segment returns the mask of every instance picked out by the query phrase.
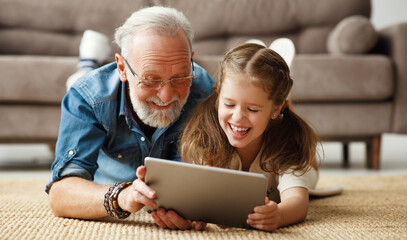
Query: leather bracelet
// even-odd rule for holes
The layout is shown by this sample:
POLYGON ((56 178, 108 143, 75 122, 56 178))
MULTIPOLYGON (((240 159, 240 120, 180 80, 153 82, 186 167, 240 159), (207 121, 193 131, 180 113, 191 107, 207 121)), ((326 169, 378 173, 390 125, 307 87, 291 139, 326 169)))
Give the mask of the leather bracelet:
POLYGON ((119 207, 117 198, 118 198, 119 193, 125 188, 132 184, 132 182, 119 182, 110 187, 107 193, 105 194, 104 199, 104 206, 106 210, 109 215, 115 218, 122 219, 129 217, 131 213, 127 211, 125 211, 119 207))

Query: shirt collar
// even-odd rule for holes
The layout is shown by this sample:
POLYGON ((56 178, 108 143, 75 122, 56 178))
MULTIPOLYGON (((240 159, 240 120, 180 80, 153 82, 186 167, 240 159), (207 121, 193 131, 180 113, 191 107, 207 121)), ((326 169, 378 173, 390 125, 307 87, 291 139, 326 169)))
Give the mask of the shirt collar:
POLYGON ((121 90, 120 95, 119 116, 128 116, 129 112, 129 108, 126 97, 127 92, 126 89, 126 84, 122 82, 121 83, 121 90))
MULTIPOLYGON (((265 171, 261 169, 260 164, 260 162, 261 154, 265 146, 264 147, 264 143, 261 148, 257 154, 254 161, 252 163, 249 168, 249 172, 255 172, 262 173, 266 173, 265 171)), ((241 171, 242 169, 242 164, 241 159, 236 150, 235 150, 233 154, 230 162, 228 167, 232 169, 239 170, 241 171)))
POLYGON ((130 106, 126 96, 128 95, 127 90, 126 83, 122 82, 121 83, 121 91, 119 95, 120 102, 119 109, 119 117, 123 116, 125 118, 126 122, 130 129, 134 125, 138 126, 138 125, 134 119, 130 108, 132 106, 130 106))

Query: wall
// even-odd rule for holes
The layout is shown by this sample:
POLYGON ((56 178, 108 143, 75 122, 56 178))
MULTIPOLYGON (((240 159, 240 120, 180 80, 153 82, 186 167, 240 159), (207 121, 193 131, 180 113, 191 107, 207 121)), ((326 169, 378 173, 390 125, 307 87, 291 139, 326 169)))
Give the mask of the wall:
POLYGON ((407 0, 372 0, 372 12, 371 19, 373 24, 377 30, 379 30, 396 23, 403 22, 407 22, 407 0))

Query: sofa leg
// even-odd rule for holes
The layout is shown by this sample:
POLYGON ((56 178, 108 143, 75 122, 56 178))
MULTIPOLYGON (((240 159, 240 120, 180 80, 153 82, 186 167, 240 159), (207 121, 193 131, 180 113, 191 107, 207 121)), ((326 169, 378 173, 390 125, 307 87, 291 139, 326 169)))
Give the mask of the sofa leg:
POLYGON ((343 167, 345 168, 349 168, 349 143, 347 142, 342 142, 342 146, 343 158, 343 167))
POLYGON ((380 153, 381 141, 381 137, 380 135, 378 136, 374 136, 367 140, 366 147, 367 155, 366 164, 367 168, 377 170, 381 169, 380 168, 380 153))

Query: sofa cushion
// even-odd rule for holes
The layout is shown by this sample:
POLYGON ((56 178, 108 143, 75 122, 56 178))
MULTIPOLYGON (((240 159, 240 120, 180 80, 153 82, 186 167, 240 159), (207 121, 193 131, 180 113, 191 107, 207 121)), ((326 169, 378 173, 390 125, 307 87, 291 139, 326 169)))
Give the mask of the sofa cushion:
MULTIPOLYGON (((391 61, 388 57, 380 55, 356 56, 334 56, 326 54, 313 55, 303 54, 298 54, 294 59, 291 72, 294 82, 291 97, 296 102, 343 102, 366 101, 382 101, 392 98, 394 93, 394 79, 391 61)), ((203 56, 197 55, 194 60, 208 71, 211 77, 217 79, 219 64, 223 58, 222 56, 203 56)))
POLYGON ((245 35, 232 35, 213 38, 197 39, 194 41, 193 48, 197 55, 222 55, 230 49, 245 42, 250 39, 259 39, 268 45, 273 41, 279 37, 286 37, 291 39, 295 43, 297 53, 326 53, 326 39, 332 28, 328 26, 316 26, 302 29, 301 31, 295 33, 285 34, 281 34, 245 35))
POLYGON ((71 0, 67 1, 43 0, 39 1, 25 0, 0 0, 0 25, 5 28, 37 29, 46 32, 74 33, 82 32, 87 29, 92 29, 109 35, 113 34, 116 27, 123 22, 134 11, 149 4, 147 0, 122 0, 118 2, 115 0, 103 0, 102 2, 98 0, 71 0))
MULTIPOLYGON (((326 53, 326 38, 333 27, 343 18, 356 14, 369 17, 370 13, 370 0, 364 0, 309 0, 305 1, 291 0, 213 0, 209 1, 193 0, 143 0, 139 1, 127 0, 121 0, 119 5, 116 0, 104 0, 102 4, 97 0, 74 0, 64 1, 44 0, 40 1, 22 0, 1 0, 0 5, 0 30, 13 30, 2 34, 2 41, 0 45, 0 54, 18 54, 27 52, 38 55, 56 55, 75 56, 78 52, 78 42, 84 30, 91 29, 105 34, 113 39, 114 30, 133 12, 142 7, 154 5, 163 5, 173 7, 183 11, 194 27, 197 42, 218 39, 226 41, 223 48, 217 50, 215 54, 222 54, 234 44, 234 38, 239 37, 259 38, 268 42, 280 36, 289 36, 294 42, 299 53, 326 53), (27 38, 12 42, 12 38, 17 40, 23 31, 27 31, 27 38), (36 43, 32 46, 26 44, 27 40, 36 43), (61 48, 61 43, 67 44, 61 48)), ((215 51, 197 46, 198 54, 210 54, 215 51)))
POLYGON ((123 23, 125 19, 129 17, 131 13, 150 4, 147 0, 120 0, 120 2, 113 0, 103 0, 102 2, 98 0, 71 0, 67 1, 43 0, 39 1, 25 0, 0 0, 0 54, 28 54, 45 55, 78 56, 79 41, 83 33, 86 29, 91 29, 106 34, 112 41, 115 29, 123 23))
POLYGON ((352 16, 342 20, 332 31, 328 36, 327 45, 328 52, 336 54, 360 54, 369 52, 375 45, 378 38, 378 34, 369 19, 363 16, 352 16))
POLYGON ((0 57, 0 70, 1 74, 0 83, 0 102, 21 103, 38 103, 55 104, 59 105, 66 91, 65 86, 66 79, 73 73, 76 71, 77 57, 67 57, 23 56, 16 56, 4 55, 0 57))
POLYGON ((81 35, 74 35, 55 32, 48 32, 40 31, 37 29, 20 29, 16 28, 4 29, 0 28, 0 54, 21 55, 45 55, 68 56, 78 56, 79 52, 79 44, 81 39, 81 35), (8 46, 6 47, 1 47, 2 46, 8 46))
POLYGON ((19 141, 31 142, 46 141, 56 141, 58 133, 60 118, 60 106, 37 105, 33 105, 0 104, 0 122, 1 126, 8 126, 0 128, 0 140, 19 141))
POLYGON ((299 54, 294 59, 292 69, 292 73, 294 84, 292 91, 292 99, 299 102, 316 102, 320 101, 329 102, 376 101, 380 101, 390 99, 394 93, 394 79, 391 59, 383 55, 341 55, 335 56, 327 54, 311 55, 299 54))
POLYGON ((330 25, 335 24, 345 17, 358 14, 369 16, 370 12, 370 0, 359 1, 349 0, 309 0, 305 1, 291 0, 213 0, 209 1, 195 0, 152 0, 154 5, 163 5, 177 8, 183 12, 191 22, 195 29, 197 29, 196 36, 197 39, 227 35, 246 35, 272 33, 276 34, 280 33, 296 31, 301 28, 317 25, 330 25))
POLYGON ((382 102, 380 103, 316 103, 294 104, 295 111, 306 120, 317 130, 317 134, 324 139, 327 137, 349 137, 353 136, 357 137, 377 135, 391 131, 393 102, 382 102))
MULTIPOLYGON (((344 18, 350 16, 357 14, 369 17, 370 13, 370 0, 360 0, 356 1, 352 0, 309 0, 305 1, 291 0, 213 0, 209 1, 195 0, 152 0, 153 5, 163 5, 177 8, 183 12, 190 21, 194 28, 196 41, 198 43, 202 41, 221 40, 227 41, 227 43, 221 43, 213 49, 203 48, 197 45, 197 54, 222 54, 235 44, 235 39, 241 37, 258 38, 269 43, 274 39, 283 35, 292 39, 297 47, 299 53, 326 53, 326 38, 333 27, 344 18)), ((208 45, 205 42, 201 45, 208 45)))

